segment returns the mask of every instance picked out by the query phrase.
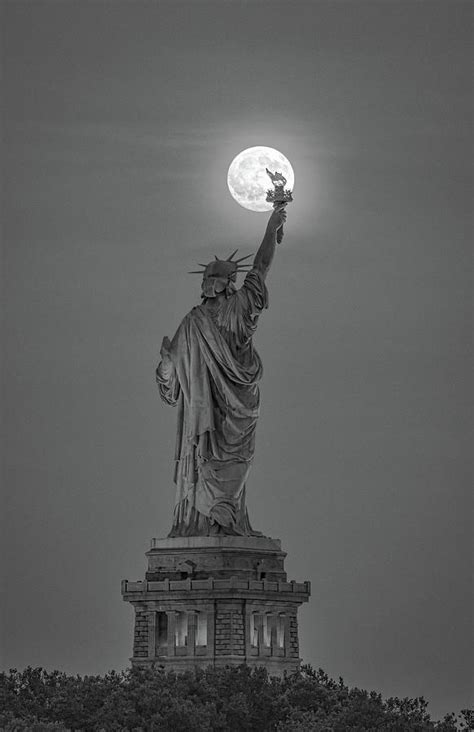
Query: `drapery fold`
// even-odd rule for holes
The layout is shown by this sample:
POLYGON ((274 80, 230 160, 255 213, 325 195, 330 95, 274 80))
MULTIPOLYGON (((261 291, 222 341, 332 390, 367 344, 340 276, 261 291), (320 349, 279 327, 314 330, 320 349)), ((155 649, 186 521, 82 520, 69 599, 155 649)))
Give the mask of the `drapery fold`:
POLYGON ((212 311, 204 304, 196 307, 183 319, 171 343, 170 362, 161 362, 156 371, 161 398, 170 405, 178 405, 175 480, 177 492, 172 536, 219 533, 254 534, 248 519, 245 503, 245 486, 255 447, 255 432, 259 409, 259 394, 258 383, 262 374, 262 364, 252 342, 259 314, 269 303, 264 279, 256 269, 247 274, 243 286, 222 303, 217 311, 212 311))

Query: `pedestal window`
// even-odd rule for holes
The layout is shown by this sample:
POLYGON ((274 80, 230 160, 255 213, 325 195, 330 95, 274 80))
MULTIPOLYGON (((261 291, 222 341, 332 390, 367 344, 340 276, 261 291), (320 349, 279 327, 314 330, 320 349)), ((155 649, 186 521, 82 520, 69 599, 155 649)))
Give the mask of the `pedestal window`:
POLYGON ((188 617, 187 612, 176 612, 175 631, 175 644, 177 648, 181 647, 185 647, 187 645, 188 629, 188 617))
POLYGON ((207 634, 208 630, 207 625, 207 612, 198 612, 196 622, 196 646, 207 646, 207 634))
POLYGON ((159 649, 163 649, 167 647, 168 641, 168 617, 166 612, 158 612, 156 620, 156 634, 157 646, 159 649))
POLYGON ((263 615, 262 622, 263 645, 266 647, 269 647, 271 643, 271 630, 270 632, 271 620, 269 613, 263 615))
POLYGON ((281 614, 277 617, 277 624, 276 626, 277 630, 276 634, 277 640, 277 647, 283 650, 285 643, 285 616, 281 614))
POLYGON ((258 628, 256 618, 256 613, 250 613, 250 626, 249 630, 250 644, 253 648, 258 646, 258 628))

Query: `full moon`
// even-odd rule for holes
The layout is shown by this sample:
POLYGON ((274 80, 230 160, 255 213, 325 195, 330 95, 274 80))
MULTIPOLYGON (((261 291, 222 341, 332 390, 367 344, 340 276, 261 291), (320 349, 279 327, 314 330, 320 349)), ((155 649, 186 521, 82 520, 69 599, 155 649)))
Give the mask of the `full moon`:
POLYGON ((266 201, 267 190, 273 188, 272 183, 266 172, 267 167, 272 173, 279 172, 288 180, 285 187, 293 191, 294 183, 294 171, 289 161, 282 153, 275 149, 263 146, 255 146, 240 152, 231 163, 228 171, 227 182, 231 195, 241 206, 252 211, 263 212, 271 210, 273 206, 272 203, 266 201))

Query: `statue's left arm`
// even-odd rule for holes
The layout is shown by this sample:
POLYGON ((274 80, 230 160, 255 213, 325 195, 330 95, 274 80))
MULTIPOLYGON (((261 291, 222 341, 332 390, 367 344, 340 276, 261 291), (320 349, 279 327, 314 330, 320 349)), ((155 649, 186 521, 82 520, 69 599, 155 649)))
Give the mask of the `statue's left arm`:
POLYGON ((180 387, 175 368, 171 358, 171 343, 168 337, 164 337, 160 351, 161 360, 156 370, 156 379, 159 389, 161 398, 169 405, 174 406, 178 401, 180 393, 180 387))
POLYGON ((273 210, 267 225, 264 237, 255 257, 253 265, 254 269, 258 270, 264 279, 268 272, 272 263, 275 251, 278 230, 282 227, 286 219, 285 205, 280 205, 273 210))

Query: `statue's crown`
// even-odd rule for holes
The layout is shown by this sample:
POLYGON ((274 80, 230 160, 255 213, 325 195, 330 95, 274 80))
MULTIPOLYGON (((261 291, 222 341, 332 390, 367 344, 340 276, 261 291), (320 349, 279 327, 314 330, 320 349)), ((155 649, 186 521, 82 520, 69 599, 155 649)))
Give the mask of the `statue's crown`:
POLYGON ((233 258, 239 249, 236 249, 227 259, 223 260, 217 257, 208 264, 198 263, 203 269, 196 271, 189 272, 203 275, 230 278, 240 271, 246 271, 254 265, 250 264, 242 264, 240 263, 252 256, 252 254, 247 255, 239 259, 235 260, 233 258))

